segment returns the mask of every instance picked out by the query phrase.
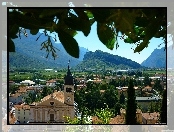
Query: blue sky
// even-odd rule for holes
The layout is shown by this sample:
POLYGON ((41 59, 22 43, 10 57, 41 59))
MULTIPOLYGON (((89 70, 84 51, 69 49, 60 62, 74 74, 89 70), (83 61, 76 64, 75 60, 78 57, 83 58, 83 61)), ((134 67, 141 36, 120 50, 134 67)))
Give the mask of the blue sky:
MULTIPOLYGON (((82 32, 78 32, 78 34, 74 37, 78 43, 80 47, 82 47, 86 48, 90 51, 94 51, 99 50, 112 54, 124 57, 132 60, 141 64, 144 60, 148 58, 154 50, 155 49, 160 49, 165 46, 164 45, 163 43, 159 48, 158 45, 164 42, 163 41, 161 38, 152 38, 150 41, 150 42, 149 46, 139 53, 134 53, 134 52, 131 48, 131 47, 135 48, 136 47, 132 44, 124 43, 124 41, 120 39, 118 39, 119 49, 118 47, 117 51, 115 47, 113 50, 107 49, 107 47, 98 39, 96 27, 96 23, 95 22, 92 26, 90 34, 86 37, 82 32)), ((169 45, 168 46, 172 44, 172 42, 171 42, 167 44, 169 45)), ((59 39, 57 43, 60 43, 59 39)), ((171 38, 169 37, 168 37, 169 39, 171 38)))

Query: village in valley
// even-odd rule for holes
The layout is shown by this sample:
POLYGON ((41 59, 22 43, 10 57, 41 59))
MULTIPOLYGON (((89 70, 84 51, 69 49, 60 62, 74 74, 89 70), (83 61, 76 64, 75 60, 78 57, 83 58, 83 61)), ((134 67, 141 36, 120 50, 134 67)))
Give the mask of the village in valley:
POLYGON ((138 124, 161 124, 160 119, 160 114, 163 96, 163 92, 166 88, 166 73, 165 69, 154 69, 138 70, 136 69, 120 70, 94 69, 86 69, 82 71, 73 70, 70 67, 70 63, 65 70, 47 69, 37 71, 35 70, 19 70, 17 71, 13 70, 9 71, 9 95, 8 99, 9 107, 9 124, 126 124, 125 120, 126 118, 126 111, 128 96, 129 79, 132 78, 135 92, 136 112, 136 119, 138 124), (108 112, 107 123, 102 117, 102 110, 108 112))
MULTIPOLYGON (((160 131, 166 128, 168 118, 174 119, 171 112, 173 108, 169 102, 173 100, 173 89, 174 76, 173 63, 166 65, 168 59, 173 61, 173 56, 168 54, 173 47, 172 45, 167 46, 167 8, 165 7, 150 9, 152 8, 129 8, 131 9, 113 8, 98 9, 90 8, 42 8, 8 8, 8 33, 7 37, 8 43, 8 51, 4 52, 3 77, 3 91, 7 97, 3 93, 2 100, 2 105, 3 125, 7 122, 9 128, 13 124, 18 124, 16 126, 24 126, 25 131, 31 130, 36 128, 40 131, 47 131, 55 129, 66 126, 66 131, 90 131, 94 130, 105 131, 132 131, 136 124, 136 131, 147 131, 151 130, 160 131), (166 73, 171 71, 171 75, 166 73), (87 126, 83 129, 83 125, 87 126), (168 111, 169 106, 171 107, 168 111)), ((17 131, 22 131, 18 127, 17 131)), ((13 130, 12 127, 7 130, 13 130)))

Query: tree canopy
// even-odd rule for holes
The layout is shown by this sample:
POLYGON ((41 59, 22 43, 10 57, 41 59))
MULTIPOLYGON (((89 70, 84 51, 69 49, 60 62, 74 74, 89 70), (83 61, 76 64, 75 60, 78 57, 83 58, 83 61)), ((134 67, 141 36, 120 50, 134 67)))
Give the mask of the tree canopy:
MULTIPOLYGON (((119 47, 118 40, 116 40, 120 37, 126 43, 137 45, 133 52, 140 52, 146 47, 148 47, 149 41, 154 37, 158 38, 163 37, 166 46, 167 41, 166 39, 167 21, 166 17, 167 8, 130 8, 126 9, 126 8, 70 8, 18 8, 14 9, 10 8, 13 10, 8 12, 9 24, 9 33, 8 37, 9 45, 9 52, 15 52, 15 47, 14 43, 12 39, 21 38, 21 34, 24 34, 27 38, 27 34, 25 29, 29 29, 32 35, 36 35, 39 31, 39 29, 44 29, 43 35, 47 36, 47 40, 41 43, 41 50, 45 49, 49 56, 50 52, 55 59, 56 55, 56 48, 52 44, 52 39, 56 41, 56 34, 54 38, 53 33, 57 33, 60 41, 68 53, 75 58, 79 58, 79 47, 77 42, 73 37, 81 30, 86 37, 90 34, 92 24, 95 22, 97 23, 97 34, 99 39, 108 49, 113 50, 114 46, 119 47), (119 31, 123 35, 119 36, 119 31)), ((40 36, 36 40, 38 40, 40 36)))

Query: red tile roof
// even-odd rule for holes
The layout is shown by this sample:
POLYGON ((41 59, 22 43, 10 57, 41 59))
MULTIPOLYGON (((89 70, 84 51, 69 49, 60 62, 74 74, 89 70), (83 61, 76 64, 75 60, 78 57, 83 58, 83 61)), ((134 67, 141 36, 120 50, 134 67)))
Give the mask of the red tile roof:
POLYGON ((9 124, 15 124, 15 123, 17 120, 15 116, 14 117, 13 113, 9 112, 9 124))

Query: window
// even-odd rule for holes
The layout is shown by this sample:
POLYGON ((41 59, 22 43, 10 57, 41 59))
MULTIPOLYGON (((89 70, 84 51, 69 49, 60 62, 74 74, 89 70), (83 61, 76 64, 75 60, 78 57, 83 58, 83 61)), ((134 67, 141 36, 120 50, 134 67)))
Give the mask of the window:
POLYGON ((66 88, 66 92, 72 92, 72 88, 66 88))
POLYGON ((52 101, 49 103, 52 105, 55 103, 52 101))
POLYGON ((18 111, 18 114, 20 114, 20 111, 18 111))
POLYGON ((24 118, 25 120, 25 117, 24 118))

